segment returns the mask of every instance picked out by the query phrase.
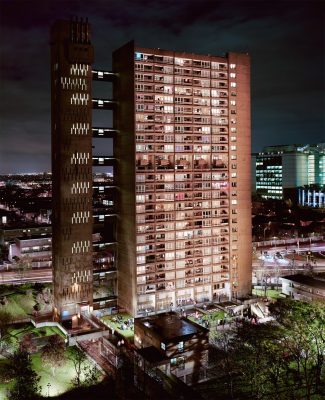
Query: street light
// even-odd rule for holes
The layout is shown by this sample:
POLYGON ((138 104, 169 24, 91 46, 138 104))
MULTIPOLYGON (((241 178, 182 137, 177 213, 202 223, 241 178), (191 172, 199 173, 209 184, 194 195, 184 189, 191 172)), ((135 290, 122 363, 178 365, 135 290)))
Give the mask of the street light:
POLYGON ((47 385, 48 390, 47 393, 47 397, 49 397, 49 392, 51 385, 49 382, 47 385))
POLYGON ((275 235, 273 238, 273 245, 276 249, 276 241, 277 237, 275 235))

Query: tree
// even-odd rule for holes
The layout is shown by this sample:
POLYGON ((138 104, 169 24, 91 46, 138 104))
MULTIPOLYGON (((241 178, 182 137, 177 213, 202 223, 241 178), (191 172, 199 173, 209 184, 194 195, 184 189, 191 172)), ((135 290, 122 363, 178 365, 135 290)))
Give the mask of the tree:
POLYGON ((235 330, 224 330, 219 332, 217 331, 212 334, 210 332, 210 344, 215 347, 218 351, 216 357, 217 369, 219 373, 221 370, 227 384, 227 389, 229 398, 232 399, 234 398, 234 384, 236 379, 237 371, 236 366, 234 362, 234 353, 235 349, 234 344, 235 330))
POLYGON ((33 341, 34 336, 33 333, 28 333, 24 335, 20 341, 20 348, 22 351, 26 351, 30 354, 35 352, 37 351, 37 347, 34 340, 33 341))
POLYGON ((10 342, 11 336, 10 338, 9 327, 13 320, 12 315, 8 312, 4 310, 0 310, 0 354, 3 354, 7 349, 7 347, 10 342))
POLYGON ((89 364, 86 354, 82 351, 77 348, 71 348, 69 357, 72 362, 74 366, 75 372, 76 374, 72 381, 73 385, 78 388, 84 386, 89 386, 93 385, 97 383, 99 378, 99 373, 96 367, 89 364))
POLYGON ((285 332, 283 342, 287 349, 288 353, 294 361, 295 374, 297 379, 301 382, 301 389, 305 391, 304 395, 306 399, 310 399, 313 390, 318 391, 325 383, 322 379, 322 375, 325 365, 324 355, 325 353, 325 308, 323 303, 308 303, 297 301, 290 299, 279 299, 277 302, 270 306, 270 310, 281 325, 285 327, 285 332))
POLYGON ((17 257, 15 258, 15 262, 14 264, 17 271, 17 273, 20 279, 22 279, 24 276, 26 271, 32 268, 32 261, 30 256, 28 255, 22 255, 21 257, 17 257))
POLYGON ((40 378, 34 370, 33 371, 31 360, 29 354, 25 351, 17 350, 10 358, 10 369, 14 382, 13 386, 9 390, 7 396, 8 400, 34 400, 39 398, 40 389, 39 384, 40 378))
POLYGON ((53 376, 55 375, 55 370, 64 364, 65 358, 65 344, 64 340, 61 336, 57 335, 53 335, 49 337, 48 342, 41 350, 41 358, 45 365, 49 366, 51 368, 53 376))
POLYGON ((266 338, 269 337, 268 332, 269 330, 267 326, 259 325, 253 325, 249 323, 243 323, 242 327, 238 328, 235 345, 236 351, 236 361, 237 367, 241 373, 242 386, 249 390, 249 396, 253 399, 258 399, 265 398, 268 392, 267 359, 264 352, 266 345, 266 338))

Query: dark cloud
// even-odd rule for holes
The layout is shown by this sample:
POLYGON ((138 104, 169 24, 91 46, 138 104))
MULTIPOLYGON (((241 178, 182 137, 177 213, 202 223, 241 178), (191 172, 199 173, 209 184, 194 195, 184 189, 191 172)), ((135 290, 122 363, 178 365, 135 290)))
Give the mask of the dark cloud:
MULTIPOLYGON (((58 18, 68 19, 73 15, 88 17, 92 25, 96 58, 95 67, 110 69, 112 51, 133 38, 140 46, 166 48, 182 51, 213 54, 222 54, 229 51, 249 52, 252 60, 252 150, 257 151, 266 145, 301 142, 318 142, 324 140, 324 26, 324 2, 291 0, 285 1, 272 1, 142 0, 73 0, 69 1, 51 0, 0 0, 0 72, 1 86, 0 109, 0 173, 33 170, 50 170, 50 88, 49 27, 58 18)), ((111 124, 111 116, 94 112, 94 121, 98 124, 111 124)), ((109 97, 111 92, 107 86, 95 87, 96 93, 109 97)))

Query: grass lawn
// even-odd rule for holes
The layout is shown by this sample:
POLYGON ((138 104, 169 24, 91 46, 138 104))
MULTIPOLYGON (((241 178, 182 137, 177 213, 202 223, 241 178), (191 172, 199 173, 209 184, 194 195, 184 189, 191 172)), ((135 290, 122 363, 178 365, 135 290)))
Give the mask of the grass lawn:
MULTIPOLYGON (((266 294, 267 297, 275 299, 281 297, 281 292, 274 289, 267 289, 266 294)), ((252 289, 252 294, 263 297, 265 296, 265 292, 264 289, 252 289)))
POLYGON ((35 328, 30 322, 29 324, 25 324, 19 327, 20 328, 15 328, 13 327, 9 329, 9 332, 13 341, 13 345, 18 346, 18 344, 20 340, 24 335, 28 333, 32 333, 35 337, 39 337, 50 336, 56 334, 60 335, 62 338, 66 338, 62 331, 58 328, 54 326, 55 327, 49 327, 35 328))
POLYGON ((32 314, 33 308, 35 304, 35 300, 31 296, 27 296, 24 294, 18 294, 14 293, 7 296, 8 304, 4 305, 0 305, 0 310, 6 311, 10 313, 13 317, 15 319, 25 318, 30 316, 32 314))
POLYGON ((121 327, 125 321, 132 318, 129 314, 125 313, 121 313, 113 315, 108 315, 101 317, 101 319, 105 324, 119 333, 123 336, 129 341, 133 341, 134 335, 134 330, 132 329, 126 329, 122 330, 121 327), (121 318, 121 322, 118 322, 117 319, 119 317, 121 318))
POLYGON ((211 321, 219 320, 225 318, 226 314, 225 312, 221 310, 216 310, 218 311, 208 312, 208 314, 203 317, 203 319, 207 319, 211 321))
MULTIPOLYGON (((71 388, 72 386, 71 382, 75 375, 75 371, 72 363, 67 356, 65 364, 61 367, 56 369, 54 377, 52 373, 52 370, 43 364, 39 353, 32 354, 32 363, 35 371, 39 374, 40 378, 41 393, 43 396, 47 396, 49 391, 49 396, 56 396, 65 392, 71 388), (48 389, 47 385, 50 384, 49 389, 48 389)), ((69 354, 69 347, 66 353, 69 354)))
POLYGON ((217 321, 220 320, 224 319, 226 317, 226 313, 224 311, 220 310, 215 310, 217 311, 212 311, 207 314, 199 313, 198 314, 198 318, 195 317, 195 313, 190 314, 187 318, 190 320, 203 326, 205 326, 204 321, 209 321, 211 327, 212 326, 216 325, 217 321))
POLYGON ((61 330, 55 326, 44 327, 38 328, 35 327, 31 324, 26 324, 19 328, 11 328, 9 333, 13 336, 17 336, 16 337, 21 336, 21 334, 30 333, 36 334, 34 335, 38 337, 45 336, 49 336, 54 334, 58 334, 63 337, 65 337, 65 336, 61 330))
MULTIPOLYGON (((71 348, 66 349, 66 360, 63 366, 56 369, 54 377, 52 373, 52 370, 43 364, 39 352, 31 355, 32 360, 32 364, 34 369, 40 377, 41 394, 45 397, 50 396, 48 397, 53 397, 61 394, 72 388, 71 380, 75 377, 75 372, 73 364, 68 357, 71 348), (50 384, 49 387, 46 385, 50 384)), ((0 382, 0 398, 1 400, 6 398, 5 394, 7 390, 10 386, 10 383, 4 384, 0 382)), ((8 362, 7 360, 3 359, 0 362, 0 369, 5 367, 8 362)))
MULTIPOLYGON (((37 294, 41 292, 45 288, 49 288, 49 285, 31 284, 26 284, 17 286, 9 285, 0 285, 0 298, 6 297, 8 301, 7 305, 0 304, 0 309, 8 312, 12 315, 13 319, 21 319, 30 317, 32 315, 36 302, 36 298, 37 294)), ((42 308, 50 307, 42 305, 42 308)))

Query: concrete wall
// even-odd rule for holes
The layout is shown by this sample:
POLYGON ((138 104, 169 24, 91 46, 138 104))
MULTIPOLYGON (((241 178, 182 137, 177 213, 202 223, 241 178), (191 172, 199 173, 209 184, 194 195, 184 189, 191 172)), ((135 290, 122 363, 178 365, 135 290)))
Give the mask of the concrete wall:
POLYGON ((119 191, 117 203, 118 213, 118 226, 117 230, 118 250, 118 305, 134 315, 136 314, 136 256, 135 205, 135 137, 134 112, 134 43, 130 42, 113 53, 113 70, 118 73, 118 78, 114 88, 114 98, 118 99, 119 104, 117 110, 114 115, 114 126, 118 131, 114 144, 115 157, 117 158, 117 180, 119 187, 119 191))
MULTIPOLYGON (((252 239, 251 234, 251 112, 250 89, 250 58, 247 54, 230 53, 228 57, 229 67, 232 63, 236 65, 235 69, 229 68, 228 73, 235 72, 237 76, 235 80, 237 85, 236 90, 229 88, 229 101, 236 100, 236 124, 231 123, 232 114, 230 114, 230 131, 231 127, 236 126, 237 132, 236 151, 229 150, 229 164, 238 164, 236 169, 230 168, 230 175, 235 171, 237 175, 235 178, 230 177, 230 248, 230 261, 232 292, 234 297, 239 296, 245 296, 251 292, 252 266, 251 243, 252 239), (231 160, 231 155, 236 155, 238 160, 234 161, 231 160), (237 200, 237 204, 232 204, 233 200, 237 200), (236 97, 231 94, 236 92, 236 97), (237 224, 233 222, 237 220, 237 224), (233 247, 237 246, 237 250, 233 247)), ((233 136, 230 132, 229 136, 233 136)), ((234 143, 230 142, 230 146, 234 143)))

